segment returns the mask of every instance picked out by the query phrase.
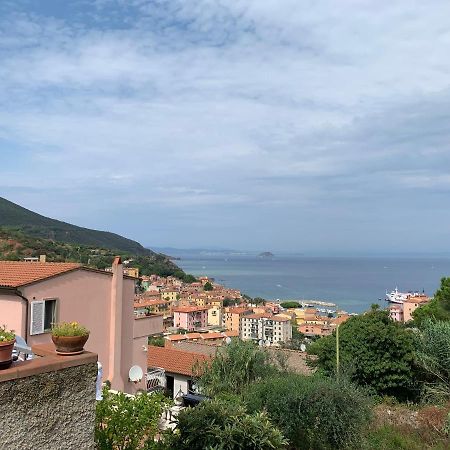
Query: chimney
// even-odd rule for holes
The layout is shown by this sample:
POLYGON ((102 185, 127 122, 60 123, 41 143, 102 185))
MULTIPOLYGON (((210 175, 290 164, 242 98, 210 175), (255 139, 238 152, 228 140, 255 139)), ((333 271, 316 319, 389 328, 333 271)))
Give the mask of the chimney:
POLYGON ((123 288, 123 268, 120 256, 116 256, 113 262, 112 267, 111 296, 110 320, 109 351, 109 376, 108 378, 111 382, 111 388, 118 390, 123 391, 124 387, 124 381, 121 374, 121 360, 122 328, 122 310, 123 288))
POLYGON ((40 255, 39 260, 40 263, 45 263, 46 261, 46 255, 44 254, 42 255, 40 255))

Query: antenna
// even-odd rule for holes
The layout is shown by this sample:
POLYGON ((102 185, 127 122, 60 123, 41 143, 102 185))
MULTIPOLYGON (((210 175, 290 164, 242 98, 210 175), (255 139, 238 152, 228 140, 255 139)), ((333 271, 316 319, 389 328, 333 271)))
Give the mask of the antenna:
POLYGON ((136 383, 142 380, 143 376, 143 371, 140 366, 135 365, 131 367, 129 371, 129 381, 136 383))

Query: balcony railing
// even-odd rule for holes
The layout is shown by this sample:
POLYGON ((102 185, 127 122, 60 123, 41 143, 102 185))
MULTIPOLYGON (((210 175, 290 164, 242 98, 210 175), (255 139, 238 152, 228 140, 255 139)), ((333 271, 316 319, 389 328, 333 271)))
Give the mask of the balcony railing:
POLYGON ((161 368, 155 368, 148 370, 146 377, 147 392, 153 392, 163 390, 166 388, 166 381, 165 370, 161 368))

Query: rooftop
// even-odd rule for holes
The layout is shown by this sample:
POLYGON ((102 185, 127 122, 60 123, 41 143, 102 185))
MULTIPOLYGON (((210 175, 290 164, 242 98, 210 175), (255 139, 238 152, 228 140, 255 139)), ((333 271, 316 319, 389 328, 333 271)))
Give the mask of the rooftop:
POLYGON ((57 275, 81 268, 81 264, 75 263, 28 262, 18 261, 0 261, 0 286, 15 288, 33 283, 42 280, 53 277, 57 275))
POLYGON ((148 367, 162 367, 166 372, 184 375, 187 376, 194 376, 193 368, 196 363, 200 363, 211 360, 206 355, 164 347, 148 346, 148 367))

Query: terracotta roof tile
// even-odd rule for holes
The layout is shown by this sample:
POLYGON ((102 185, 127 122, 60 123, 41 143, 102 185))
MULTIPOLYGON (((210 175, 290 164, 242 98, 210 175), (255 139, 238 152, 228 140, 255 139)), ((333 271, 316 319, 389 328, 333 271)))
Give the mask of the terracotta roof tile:
POLYGON ((193 376, 193 367, 197 362, 201 363, 211 359, 206 356, 201 354, 173 349, 164 347, 148 346, 148 367, 162 367, 166 372, 184 375, 187 376, 193 376))
POLYGON ((46 279, 57 275, 83 267, 77 263, 51 263, 12 261, 0 261, 0 286, 11 287, 18 287, 30 284, 34 282, 46 279))

